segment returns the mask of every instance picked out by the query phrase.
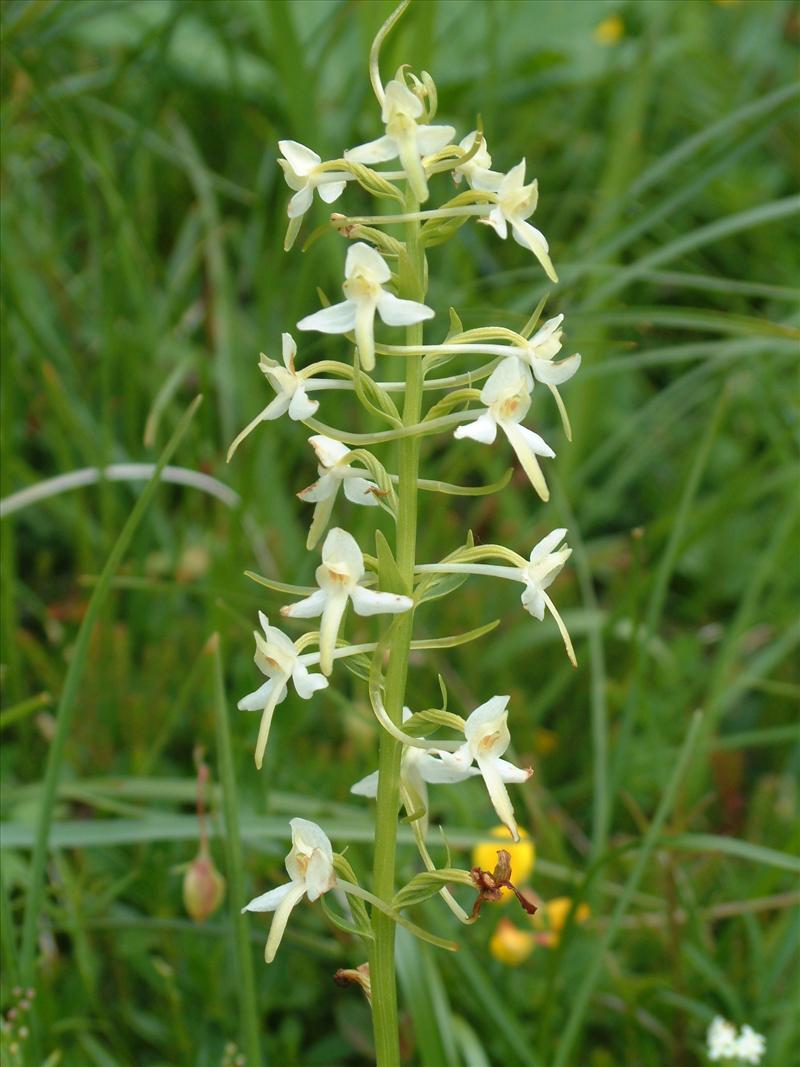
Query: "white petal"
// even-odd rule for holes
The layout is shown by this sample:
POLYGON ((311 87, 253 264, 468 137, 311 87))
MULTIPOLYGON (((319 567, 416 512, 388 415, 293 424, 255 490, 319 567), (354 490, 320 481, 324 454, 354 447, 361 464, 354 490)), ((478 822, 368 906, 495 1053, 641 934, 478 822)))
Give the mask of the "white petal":
POLYGON ((320 156, 307 147, 293 140, 280 140, 278 144, 279 149, 296 174, 306 176, 318 165, 322 162, 320 156))
POLYGON ((263 709, 259 729, 254 756, 256 768, 261 769, 271 726, 273 716, 276 706, 284 700, 287 694, 286 675, 281 674, 276 676, 275 680, 276 684, 269 699, 263 709))
POLYGON ((526 781, 532 776, 533 772, 532 768, 520 768, 506 760, 499 758, 494 761, 503 782, 508 783, 520 784, 526 781))
POLYGON ((454 437, 459 439, 470 438, 485 444, 491 444, 496 440, 497 426, 496 421, 488 412, 484 412, 474 422, 461 425, 454 430, 454 437))
POLYGON ((242 912, 248 911, 253 912, 270 912, 275 911, 281 902, 294 887, 296 883, 290 881, 254 898, 242 908, 242 912))
POLYGON ((336 878, 331 858, 327 856, 319 849, 315 848, 310 858, 306 871, 306 891, 309 901, 313 902, 320 896, 331 889, 336 884, 336 878))
POLYGON ((296 344, 291 334, 285 331, 282 335, 282 357, 284 366, 294 375, 294 363, 296 355, 296 344))
POLYGON ((310 398, 303 386, 299 386, 295 391, 290 402, 288 412, 290 418, 295 421, 302 421, 311 417, 317 410, 319 406, 319 402, 310 398))
POLYGON ((391 136, 384 136, 345 151, 344 158, 350 161, 367 165, 390 160, 396 158, 398 154, 398 144, 391 136))
POLYGON ((383 284, 391 279, 391 271, 389 266, 377 250, 364 242, 357 242, 349 247, 346 258, 345 267, 345 277, 349 279, 358 268, 370 275, 374 281, 383 284))
POLYGON ((329 499, 337 493, 339 485, 339 480, 330 474, 325 474, 314 483, 296 494, 303 502, 310 502, 315 503, 329 499))
POLYGON ((330 840, 320 826, 311 820, 295 817, 290 822, 293 846, 293 851, 309 856, 316 850, 320 852, 332 864, 333 851, 330 840))
POLYGON ((497 402, 527 391, 530 372, 515 355, 502 360, 488 378, 481 391, 481 402, 489 406, 497 402))
POLYGON ((350 447, 341 442, 321 434, 312 436, 308 439, 321 464, 326 467, 332 467, 339 463, 350 451, 350 447))
POLYGON ((327 334, 340 334, 349 332, 355 325, 356 305, 350 301, 345 301, 340 303, 324 308, 300 320, 297 324, 297 328, 303 330, 314 330, 327 334))
POLYGON ((515 423, 504 421, 501 425, 520 463, 539 497, 546 502, 549 498, 549 491, 537 459, 537 454, 541 455, 554 454, 539 436, 515 423), (541 450, 540 445, 548 449, 547 453, 541 450), (533 442, 527 437, 529 433, 534 440, 533 442))
POLYGON ((317 187, 320 198, 326 203, 331 203, 338 199, 344 190, 347 183, 344 181, 333 181, 329 182, 318 182, 317 187))
POLYGON ((467 719, 464 727, 465 737, 473 754, 490 735, 497 734, 490 749, 483 747, 484 756, 490 752, 497 756, 502 755, 510 742, 507 726, 507 707, 510 697, 506 694, 493 697, 472 711, 467 719))
POLYGON ((541 621, 544 617, 545 609, 545 601, 539 585, 526 585, 521 597, 521 601, 526 610, 534 617, 541 621))
POLYGON ((404 115, 416 120, 423 114, 424 108, 422 101, 414 94, 402 80, 395 78, 386 83, 384 94, 384 100, 382 106, 382 122, 387 123, 394 117, 398 115, 404 115))
POLYGON ((557 528, 547 535, 534 545, 530 553, 529 559, 531 563, 537 563, 542 561, 558 547, 564 540, 567 534, 567 528, 557 528))
POLYGON ((247 711, 262 711, 265 706, 269 701, 274 688, 276 684, 276 679, 270 678, 256 690, 240 699, 237 704, 238 710, 247 711))
POLYGON ((372 798, 376 797, 380 772, 376 771, 360 780, 353 785, 350 790, 351 794, 372 798))
POLYGON ((538 434, 524 426, 516 425, 515 430, 522 436, 531 452, 547 458, 555 458, 555 453, 549 445, 538 434))
POLYGON ((519 841, 519 835, 511 801, 497 765, 498 761, 491 758, 483 759, 479 758, 478 763, 494 808, 501 821, 509 830, 514 840, 519 841))
POLYGON ((387 325, 394 326, 410 325, 433 318, 435 314, 434 310, 426 305, 412 300, 401 299, 384 290, 379 297, 377 307, 381 318, 387 325))
POLYGON ((343 570, 357 582, 364 574, 364 564, 363 555, 355 539, 347 532, 340 528, 336 527, 330 530, 324 542, 321 555, 323 564, 339 571, 343 570))
POLYGON ((531 250, 540 262, 550 280, 557 284, 558 278, 548 253, 548 245, 543 233, 526 221, 516 218, 511 220, 512 230, 514 238, 519 244, 531 250))
POLYGON ((374 483, 362 477, 347 477, 344 481, 344 492, 347 499, 356 504, 364 506, 378 506, 379 503, 373 491, 378 488, 374 483))
POLYGON ((438 753, 438 757, 430 753, 422 753, 417 765, 423 780, 432 784, 448 784, 457 783, 480 774, 479 769, 471 766, 472 758, 467 745, 463 745, 461 750, 453 754, 444 752, 438 753))
POLYGON ((580 368, 581 362, 581 355, 577 353, 559 362, 553 362, 536 358, 531 361, 531 367, 534 375, 541 383, 556 385, 562 384, 572 378, 580 368))
POLYGON ((310 673, 305 665, 298 662, 295 666, 292 672, 292 678, 296 690, 299 696, 303 699, 310 699, 314 693, 328 686, 328 680, 321 675, 310 673))
POLYGON ((498 235, 503 239, 507 239, 508 229, 507 221, 499 205, 497 205, 492 210, 488 216, 479 219, 479 221, 493 228, 498 235))
POLYGON ((328 593, 325 606, 321 616, 319 645, 320 659, 320 668, 324 676, 329 676, 333 668, 333 655, 342 619, 347 606, 348 599, 347 592, 343 587, 328 593))
POLYGON ((549 340, 562 324, 564 320, 564 314, 562 313, 545 321, 542 325, 531 338, 528 343, 530 347, 539 347, 549 340))
POLYGON ((446 145, 452 143, 455 136, 455 128, 450 126, 430 125, 418 125, 416 129, 417 147, 420 155, 424 156, 436 153, 446 145))
POLYGON ((274 958, 281 941, 287 923, 292 910, 302 898, 306 891, 304 883, 292 884, 291 891, 287 893, 275 911, 271 925, 265 949, 265 961, 270 964, 274 958))
POLYGON ((327 599, 327 594, 324 590, 319 589, 307 597, 293 604, 285 606, 281 608, 281 614, 286 617, 297 618, 312 618, 320 616, 324 610, 327 599))
POLYGON ((374 327, 375 305, 371 300, 359 301, 356 305, 355 328, 355 338, 360 364, 364 371, 370 372, 374 369, 375 363, 374 340, 374 327))
POLYGON ((504 176, 499 172, 480 166, 473 165, 470 169, 468 176, 469 183, 473 189, 480 191, 497 192, 504 176))
POLYGON ((524 186, 525 178, 526 160, 523 158, 520 162, 511 169, 505 176, 500 190, 501 196, 520 189, 524 186))
POLYGON ((302 217, 308 211, 311 206, 313 199, 313 191, 311 185, 306 185, 299 190, 295 194, 290 200, 287 209, 287 214, 290 219, 302 217))
POLYGON ((392 593, 372 591, 358 584, 350 593, 354 610, 361 616, 370 616, 376 614, 388 613, 392 614, 405 612, 414 606, 413 600, 409 597, 392 593))

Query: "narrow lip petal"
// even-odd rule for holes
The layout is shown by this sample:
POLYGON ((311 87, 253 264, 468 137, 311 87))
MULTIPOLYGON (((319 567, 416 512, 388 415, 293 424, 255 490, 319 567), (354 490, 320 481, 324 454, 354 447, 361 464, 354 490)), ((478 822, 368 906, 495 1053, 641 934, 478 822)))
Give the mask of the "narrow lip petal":
POLYGON ((510 832, 515 843, 520 840, 512 803, 498 767, 498 760, 491 758, 478 758, 477 761, 493 806, 497 815, 510 832))
POLYGON ((295 173, 301 176, 307 176, 318 165, 322 162, 321 157, 311 149, 294 140, 280 140, 278 144, 279 149, 295 173))
POLYGON ((332 673, 333 665, 333 656, 340 627, 348 602, 348 594, 344 586, 331 591, 327 596, 325 607, 321 615, 319 637, 320 668, 323 675, 328 676, 332 673))
POLYGON ((357 242, 348 248, 345 264, 345 277, 349 279, 357 268, 371 274, 376 282, 382 284, 389 281, 391 277, 391 269, 379 252, 371 246, 363 242, 357 242))
POLYGON ((274 959, 281 942, 291 912, 305 894, 305 883, 291 883, 291 889, 284 897, 275 911, 265 948, 265 962, 271 963, 274 959))

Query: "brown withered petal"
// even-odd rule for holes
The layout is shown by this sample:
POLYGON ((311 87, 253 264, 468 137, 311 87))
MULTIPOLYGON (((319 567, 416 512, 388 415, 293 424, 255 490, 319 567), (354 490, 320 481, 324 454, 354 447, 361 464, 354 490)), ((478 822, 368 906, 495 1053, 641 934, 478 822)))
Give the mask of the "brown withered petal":
POLYGON ((493 873, 476 866, 471 869, 470 876, 478 892, 478 896, 473 906, 470 918, 475 919, 479 914, 484 901, 497 901, 502 898, 502 888, 507 888, 513 892, 520 904, 528 914, 532 915, 537 911, 537 907, 522 894, 510 880, 511 874, 511 857, 509 852, 503 848, 497 851, 498 861, 493 873))

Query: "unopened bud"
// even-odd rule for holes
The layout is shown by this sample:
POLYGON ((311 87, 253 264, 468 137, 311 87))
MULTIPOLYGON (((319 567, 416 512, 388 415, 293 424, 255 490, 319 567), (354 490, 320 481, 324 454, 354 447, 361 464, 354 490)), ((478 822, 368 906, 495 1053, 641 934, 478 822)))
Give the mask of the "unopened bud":
POLYGON ((183 900, 186 911, 195 922, 202 923, 218 909, 224 898, 226 886, 226 880, 215 867, 211 856, 201 849, 186 871, 183 883, 183 900))

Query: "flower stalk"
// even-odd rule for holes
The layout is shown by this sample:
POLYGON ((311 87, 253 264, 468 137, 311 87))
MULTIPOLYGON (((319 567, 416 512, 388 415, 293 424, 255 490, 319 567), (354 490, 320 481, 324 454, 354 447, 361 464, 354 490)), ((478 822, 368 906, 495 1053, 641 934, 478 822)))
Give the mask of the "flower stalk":
MULTIPOLYGON (((383 912, 375 911, 372 921, 374 938, 370 963, 374 1031, 377 1061, 380 1067, 395 1067, 399 1062, 396 980, 394 958, 395 925, 383 912)), ((375 894, 388 903, 394 895, 396 843, 402 744, 385 730, 381 736, 379 751, 379 783, 377 797, 373 882, 375 894)), ((399 442, 398 479, 397 491, 398 501, 395 553, 398 570, 405 586, 397 592, 408 594, 413 589, 417 532, 419 462, 420 438, 410 435, 399 442)), ((413 611, 396 620, 392 643, 393 653, 387 670, 385 707, 389 717, 396 726, 401 725, 406 688, 408 657, 412 637, 413 611)), ((403 295, 412 300, 425 301, 425 271, 424 252, 419 241, 420 221, 412 219, 404 225, 409 270, 402 280, 403 295)), ((406 364, 403 425, 410 428, 420 421, 422 398, 422 370, 420 361, 411 359, 406 364)), ((423 338, 422 322, 405 327, 408 346, 421 345, 423 338)), ((415 212, 413 201, 409 201, 408 212, 415 212)))

